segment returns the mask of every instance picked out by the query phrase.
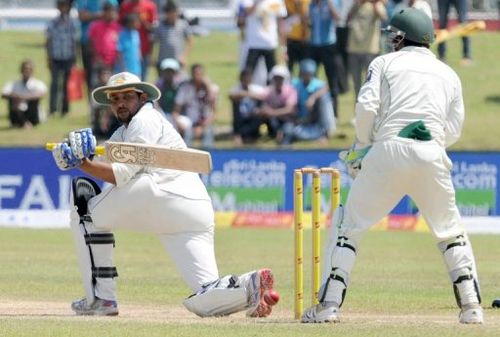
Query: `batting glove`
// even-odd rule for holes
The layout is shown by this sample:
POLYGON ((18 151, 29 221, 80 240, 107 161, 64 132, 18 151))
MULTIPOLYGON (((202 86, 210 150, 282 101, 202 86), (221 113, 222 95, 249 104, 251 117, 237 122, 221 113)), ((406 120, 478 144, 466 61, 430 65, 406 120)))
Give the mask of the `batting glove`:
POLYGON ((88 128, 83 129, 70 132, 68 138, 71 149, 74 155, 79 159, 89 158, 95 154, 96 148, 96 139, 92 132, 92 129, 88 128))
POLYGON ((339 153, 339 157, 345 164, 347 168, 348 174, 354 179, 357 175, 361 169, 362 161, 372 146, 363 147, 365 148, 356 149, 355 144, 351 149, 342 151, 339 153))
POLYGON ((71 148, 67 142, 63 142, 56 145, 52 151, 53 157, 57 166, 62 170, 67 170, 81 166, 82 160, 76 157, 73 152, 71 148))

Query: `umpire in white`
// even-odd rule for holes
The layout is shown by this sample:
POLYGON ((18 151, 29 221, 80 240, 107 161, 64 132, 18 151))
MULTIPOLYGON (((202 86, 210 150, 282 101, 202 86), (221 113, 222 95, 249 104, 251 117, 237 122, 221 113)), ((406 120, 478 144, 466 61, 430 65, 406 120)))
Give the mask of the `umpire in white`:
POLYGON ((429 48, 434 39, 434 31, 431 19, 420 10, 407 7, 393 16, 387 29, 394 52, 376 58, 369 66, 366 82, 361 89, 356 102, 356 142, 345 158, 351 173, 357 173, 346 201, 345 209, 339 208, 331 232, 326 264, 327 270, 319 297, 320 303, 306 311, 302 318, 302 322, 339 322, 340 311, 356 256, 359 239, 366 230, 385 216, 405 195, 409 195, 415 202, 430 228, 443 255, 460 311, 459 323, 483 323, 483 317, 477 272, 470 242, 464 230, 455 200, 455 192, 451 178, 452 163, 448 157, 445 148, 456 142, 460 136, 464 119, 464 107, 460 80, 454 71, 436 58, 429 48))
MULTIPOLYGON (((71 213, 71 227, 74 234, 82 279, 87 297, 72 303, 72 309, 79 315, 118 315, 118 310, 115 279, 118 275, 112 256, 115 241, 111 231, 120 228, 157 234, 182 277, 194 293, 183 302, 187 309, 200 316, 215 316, 226 315, 247 309, 247 315, 253 317, 264 317, 269 315, 275 302, 268 304, 264 298, 273 290, 273 275, 269 269, 262 269, 239 276, 231 275, 219 278, 214 252, 214 213, 210 197, 200 178, 196 173, 134 165, 93 161, 96 140, 89 128, 71 132, 67 140, 58 144, 53 151, 55 162, 62 169, 78 168, 94 177, 111 184, 102 191, 93 180, 86 178, 77 178, 73 180, 72 195, 75 206, 71 213)), ((156 144, 174 148, 186 148, 186 144, 165 117, 153 104, 162 94, 154 85, 142 81, 131 73, 120 73, 112 76, 106 85, 93 90, 92 97, 97 103, 109 105, 122 126, 111 136, 110 141, 152 144, 156 144)))

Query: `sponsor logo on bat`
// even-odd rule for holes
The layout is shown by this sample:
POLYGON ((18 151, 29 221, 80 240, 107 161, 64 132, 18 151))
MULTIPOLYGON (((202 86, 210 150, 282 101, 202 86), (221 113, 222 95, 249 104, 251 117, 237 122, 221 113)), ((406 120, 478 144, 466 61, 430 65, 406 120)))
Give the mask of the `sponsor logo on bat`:
POLYGON ((148 165, 155 162, 156 158, 155 153, 149 149, 134 146, 122 145, 116 145, 114 144, 109 146, 108 155, 110 159, 115 162, 143 165, 148 165))

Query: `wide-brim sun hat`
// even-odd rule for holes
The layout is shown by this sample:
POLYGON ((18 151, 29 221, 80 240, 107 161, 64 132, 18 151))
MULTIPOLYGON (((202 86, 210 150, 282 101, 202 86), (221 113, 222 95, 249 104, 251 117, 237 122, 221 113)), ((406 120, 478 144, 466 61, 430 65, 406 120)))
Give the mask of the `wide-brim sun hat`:
POLYGON ((121 72, 110 77, 106 85, 97 88, 92 91, 92 96, 95 102, 106 105, 111 105, 110 94, 133 90, 139 93, 146 93, 149 100, 156 101, 161 97, 161 91, 154 85, 146 82, 142 82, 138 76, 128 72, 121 72))

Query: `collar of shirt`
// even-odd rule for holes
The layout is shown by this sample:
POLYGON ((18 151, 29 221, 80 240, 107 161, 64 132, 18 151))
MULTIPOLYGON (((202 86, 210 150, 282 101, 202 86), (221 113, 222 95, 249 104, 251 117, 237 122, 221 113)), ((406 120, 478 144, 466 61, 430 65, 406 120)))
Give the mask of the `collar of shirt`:
POLYGON ((424 47, 411 46, 407 46, 403 48, 402 47, 401 51, 414 52, 420 53, 423 54, 430 56, 436 57, 434 53, 428 48, 424 47))

